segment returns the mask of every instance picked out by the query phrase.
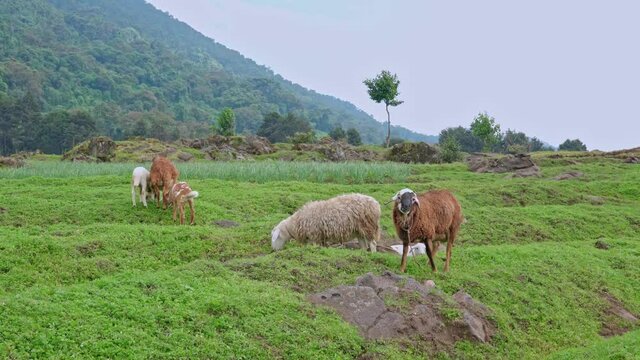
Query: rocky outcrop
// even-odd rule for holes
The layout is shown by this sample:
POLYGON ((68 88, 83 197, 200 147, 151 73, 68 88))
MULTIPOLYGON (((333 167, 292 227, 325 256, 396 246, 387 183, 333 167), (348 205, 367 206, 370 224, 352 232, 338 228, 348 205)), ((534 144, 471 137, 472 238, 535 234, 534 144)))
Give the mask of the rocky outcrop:
POLYGON ((8 167, 17 168, 22 167, 26 164, 24 160, 22 158, 14 157, 0 157, 0 168, 3 167, 8 167))
POLYGON ((388 160, 396 162, 409 163, 439 163, 439 151, 437 147, 423 142, 417 142, 415 143, 401 143, 392 146, 386 156, 388 160))
POLYGON ((272 153, 276 151, 272 144, 265 137, 251 136, 232 136, 228 137, 215 135, 205 139, 183 140, 181 144, 189 147, 200 150, 205 153, 205 157, 212 160, 251 160, 253 155, 260 155, 272 153))
POLYGON ((583 176, 584 175, 582 172, 576 171, 570 171, 565 173, 564 173, 557 176, 552 179, 557 180, 566 180, 578 178, 583 176))
POLYGON ((111 138, 104 136, 98 136, 100 137, 95 137, 81 143, 63 155, 62 160, 77 162, 77 161, 90 162, 110 162, 116 157, 116 143, 111 138))
POLYGON ((450 347, 460 340, 467 340, 483 342, 489 342, 497 327, 486 318, 490 313, 489 309, 476 301, 467 293, 460 291, 451 297, 436 289, 433 281, 422 284, 410 277, 400 276, 387 271, 379 277, 369 273, 357 279, 355 285, 343 285, 309 296, 309 300, 315 304, 331 307, 347 321, 357 327, 363 336, 369 339, 391 339, 400 338, 410 341, 414 339, 425 339, 432 342, 436 348, 441 346, 450 347))
POLYGON ((539 168, 533 161, 530 156, 526 154, 506 155, 502 156, 477 153, 469 156, 465 159, 470 170, 474 172, 485 173, 512 173, 512 177, 524 177, 539 176, 539 168))
POLYGON ((377 154, 371 150, 359 149, 346 143, 332 140, 331 138, 323 138, 318 144, 307 144, 303 143, 294 145, 292 150, 310 152, 317 152, 323 156, 326 160, 334 162, 353 161, 372 161, 377 160, 377 154))

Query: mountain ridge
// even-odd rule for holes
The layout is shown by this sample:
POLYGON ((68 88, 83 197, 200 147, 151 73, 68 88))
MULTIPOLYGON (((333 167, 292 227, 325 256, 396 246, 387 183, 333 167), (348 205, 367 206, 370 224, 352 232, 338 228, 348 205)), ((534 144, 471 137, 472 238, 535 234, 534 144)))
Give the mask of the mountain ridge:
MULTIPOLYGON (((349 102, 313 91, 290 81, 266 67, 202 34, 185 23, 141 0, 35 0, 27 3, 13 0, 0 3, 0 13, 4 24, 0 26, 0 36, 5 44, 0 49, 0 92, 17 98, 31 91, 41 100, 45 111, 78 108, 89 110, 96 119, 98 132, 118 139, 136 134, 137 130, 154 127, 160 119, 173 129, 169 135, 190 136, 203 135, 217 112, 226 107, 232 107, 237 115, 239 132, 255 133, 266 113, 274 111, 279 113, 294 112, 306 117, 319 132, 327 132, 337 125, 357 128, 366 143, 381 143, 384 137, 385 126, 349 102)), ((394 125, 391 135, 411 140, 436 142, 438 137, 419 134, 394 125)))

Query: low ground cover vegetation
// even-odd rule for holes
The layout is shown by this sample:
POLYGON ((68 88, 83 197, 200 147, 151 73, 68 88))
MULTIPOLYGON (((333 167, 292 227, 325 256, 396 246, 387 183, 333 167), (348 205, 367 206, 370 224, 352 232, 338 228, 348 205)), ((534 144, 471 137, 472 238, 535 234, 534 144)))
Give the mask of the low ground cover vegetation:
MULTIPOLYGON (((172 221, 170 212, 150 206, 131 208, 130 177, 135 163, 85 164, 31 159, 23 169, 0 169, 0 357, 14 358, 129 357, 164 358, 347 358, 406 359, 433 356, 440 358, 602 358, 633 359, 640 356, 639 326, 610 316, 608 297, 615 298, 630 314, 640 315, 640 166, 617 159, 593 156, 568 158, 539 155, 540 178, 506 178, 504 174, 470 172, 464 164, 412 165, 391 163, 225 162, 177 163, 182 178, 198 191, 196 226, 180 226, 172 221), (352 284, 365 273, 398 272, 399 255, 289 244, 280 252, 271 251, 270 234, 272 227, 310 200, 325 199, 342 193, 359 192, 372 196, 382 204, 383 243, 396 242, 389 199, 404 186, 419 192, 437 188, 450 189, 460 201, 466 220, 454 245, 451 272, 432 274, 424 256, 409 259, 407 274, 419 281, 434 280, 437 288, 451 295, 462 289, 489 308, 497 331, 490 342, 459 341, 452 348, 440 349, 403 340, 369 341, 333 311, 310 304, 307 296, 343 284, 352 284), (583 176, 561 181, 553 178, 570 171, 582 172, 583 176), (617 329, 614 336, 604 336, 603 329, 617 329), (230 227, 219 226, 223 220, 239 225, 230 227)), ((441 268, 444 251, 440 251, 437 260, 441 268)))

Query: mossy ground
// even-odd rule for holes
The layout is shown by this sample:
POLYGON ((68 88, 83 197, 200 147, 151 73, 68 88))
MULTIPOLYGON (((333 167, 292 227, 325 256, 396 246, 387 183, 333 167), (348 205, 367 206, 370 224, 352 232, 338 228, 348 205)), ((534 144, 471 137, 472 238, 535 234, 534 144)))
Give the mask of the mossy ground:
MULTIPOLYGON (((315 358, 356 358, 364 354, 379 359, 423 358, 432 355, 442 358, 475 358, 634 359, 640 357, 640 329, 607 340, 599 335, 605 303, 599 295, 604 290, 619 299, 631 313, 640 314, 640 166, 594 156, 572 159, 540 157, 541 179, 506 179, 504 174, 474 174, 463 165, 331 164, 260 162, 252 166, 240 163, 208 163, 180 164, 182 175, 201 195, 196 201, 196 226, 176 226, 169 213, 154 206, 131 208, 130 172, 136 164, 65 164, 55 161, 32 161, 27 169, 0 170, 0 282, 0 357, 15 358, 315 358), (398 190, 407 186, 417 191, 448 187, 460 200, 467 220, 454 247, 451 272, 431 274, 423 257, 409 260, 408 274, 419 280, 434 279, 438 287, 451 294, 461 288, 491 309, 499 331, 490 344, 461 342, 449 353, 431 354, 428 345, 416 348, 401 342, 368 342, 332 311, 315 308, 305 300, 306 294, 353 281, 366 272, 398 271, 399 258, 394 255, 288 244, 282 252, 273 253, 270 248, 270 228, 307 201, 355 191, 369 194, 384 204, 398 190), (557 182, 551 178, 568 170, 582 171, 585 177, 557 182), (220 228, 212 223, 224 219, 236 221, 240 227, 220 228), (597 249, 593 244, 600 238, 611 246, 608 251, 597 249), (603 200, 598 206, 592 200, 593 195, 603 200)), ((384 205, 382 224, 386 238, 394 237, 389 205, 384 205)))

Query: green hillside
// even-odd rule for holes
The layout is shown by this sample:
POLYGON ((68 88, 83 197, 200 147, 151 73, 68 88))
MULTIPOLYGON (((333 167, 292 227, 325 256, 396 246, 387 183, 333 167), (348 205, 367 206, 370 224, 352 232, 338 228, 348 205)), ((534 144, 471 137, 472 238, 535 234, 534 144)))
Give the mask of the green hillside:
MULTIPOLYGON (((637 359, 640 355, 640 327, 609 314, 604 294, 616 298, 629 312, 640 316, 640 187, 640 166, 602 157, 559 157, 541 153, 536 159, 542 170, 541 178, 505 178, 504 174, 472 174, 463 164, 415 165, 384 163, 312 163, 280 162, 178 163, 182 178, 201 194, 195 201, 196 225, 180 227, 171 218, 171 213, 154 206, 132 208, 129 185, 133 163, 93 164, 31 161, 22 169, 0 169, 0 289, 0 358, 17 359, 70 358, 260 359, 637 359), (433 278, 438 288, 450 294, 462 289, 489 308, 498 330, 490 342, 460 341, 453 347, 438 347, 430 339, 367 340, 333 311, 311 305, 306 296, 342 284, 350 284, 367 272, 399 271, 399 255, 319 247, 290 242, 280 252, 272 252, 269 235, 273 226, 310 200, 324 199, 350 191, 373 195, 382 205, 382 224, 385 242, 395 241, 389 197, 404 186, 418 191, 434 188, 449 188, 459 199, 467 219, 454 246, 450 273, 430 273, 424 256, 409 260, 407 274, 420 281, 433 278), (568 171, 581 171, 585 176, 559 182, 553 178, 568 171), (627 334, 610 337, 600 336, 605 329, 627 334), (220 227, 221 219, 236 222, 237 227, 220 227), (595 247, 596 240, 607 245, 607 249, 595 247)), ((438 252, 440 270, 445 251, 438 252)))
MULTIPOLYGON (((100 133, 118 139, 134 135, 145 135, 167 138, 203 136, 215 115, 225 107, 233 108, 237 117, 238 132, 255 132, 260 125, 264 114, 275 111, 281 113, 294 112, 307 118, 319 131, 328 132, 338 123, 344 128, 356 127, 360 132, 365 143, 382 143, 385 126, 347 102, 306 89, 284 79, 267 68, 212 40, 141 0, 4 0, 0 4, 0 105, 5 104, 5 109, 16 109, 25 96, 31 96, 35 112, 50 112, 62 109, 86 112, 96 124, 86 132, 100 133), (167 129, 163 134, 151 134, 157 128, 167 129)), ((7 141, 12 140, 14 150, 21 150, 27 136, 22 128, 40 128, 37 120, 26 120, 18 113, 0 120, 0 135, 7 141)), ((436 137, 427 137, 396 126, 392 135, 412 140, 435 141, 436 137)))

